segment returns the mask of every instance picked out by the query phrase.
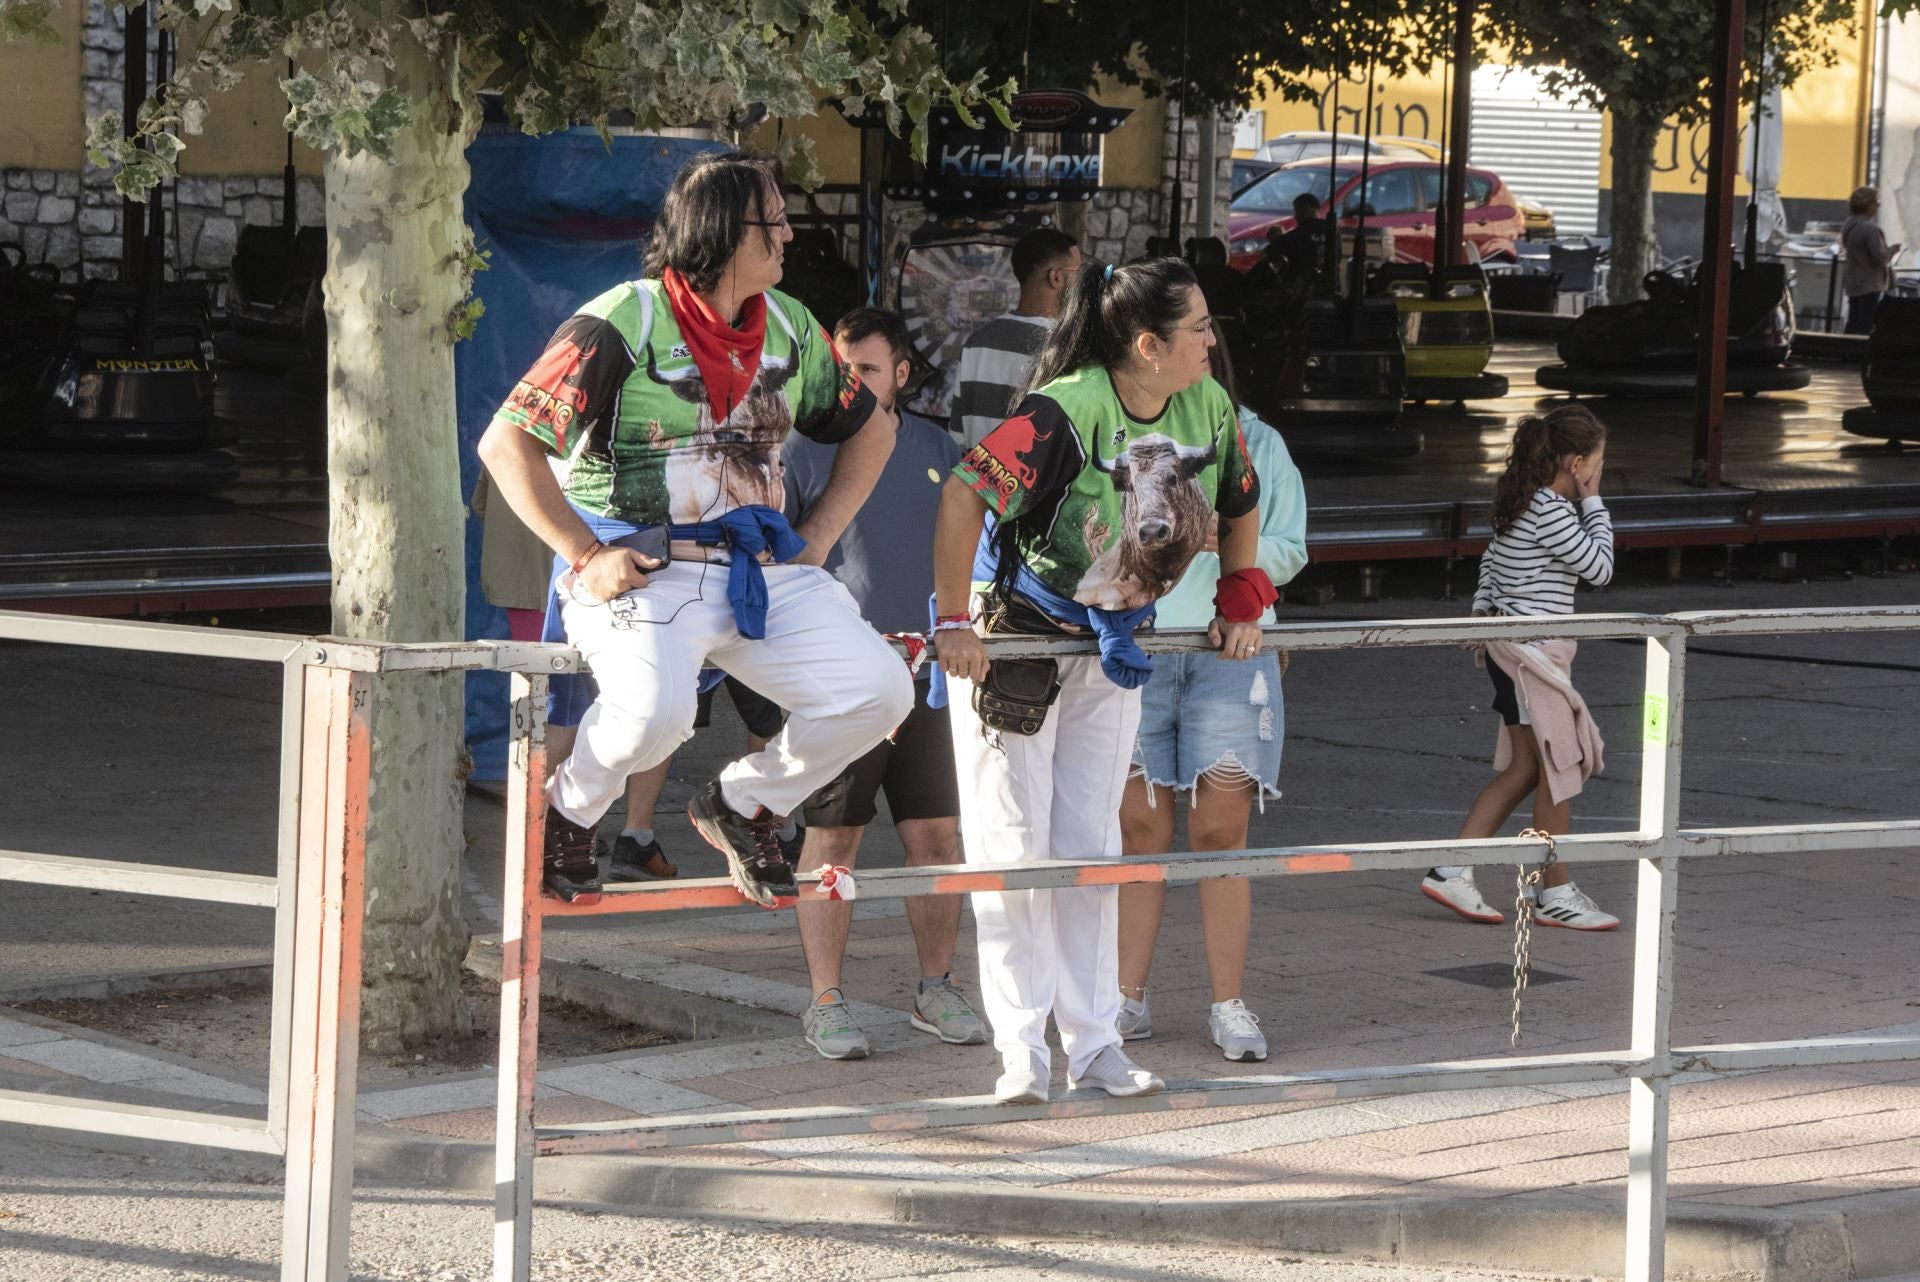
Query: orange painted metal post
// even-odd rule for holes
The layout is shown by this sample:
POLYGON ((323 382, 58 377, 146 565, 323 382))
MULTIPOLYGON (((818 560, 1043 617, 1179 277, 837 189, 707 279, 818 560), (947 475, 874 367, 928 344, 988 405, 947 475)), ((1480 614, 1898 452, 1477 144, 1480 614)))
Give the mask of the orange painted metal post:
POLYGON ((286 1187, 281 1282, 345 1282, 349 1238, 355 1113, 366 834, 371 758, 370 707, 374 677, 365 673, 312 666, 306 673, 302 740, 295 943, 294 1006, 289 1057, 286 1187))
POLYGON ((496 1125, 494 1259, 494 1282, 528 1282, 530 1271, 533 1161, 535 1154, 534 1106, 538 1039, 539 966, 542 919, 541 878, 545 813, 547 677, 517 673, 511 675, 511 754, 502 910, 500 1051, 496 1125))

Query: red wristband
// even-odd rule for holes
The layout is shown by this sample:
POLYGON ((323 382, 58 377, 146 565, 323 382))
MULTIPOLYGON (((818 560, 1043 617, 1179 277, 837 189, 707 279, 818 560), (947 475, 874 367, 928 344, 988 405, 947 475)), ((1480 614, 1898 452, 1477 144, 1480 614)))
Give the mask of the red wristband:
POLYGON ((1279 596, 1266 573, 1256 567, 1249 567, 1222 576, 1219 580, 1214 600, 1217 614, 1230 623, 1258 622, 1279 596))
POLYGON ((602 541, 597 539, 570 564, 570 572, 576 576, 580 574, 585 566, 595 554, 606 546, 602 541))
POLYGON ((968 613, 937 616, 934 621, 936 626, 943 624, 954 623, 967 624, 972 622, 972 616, 968 613))

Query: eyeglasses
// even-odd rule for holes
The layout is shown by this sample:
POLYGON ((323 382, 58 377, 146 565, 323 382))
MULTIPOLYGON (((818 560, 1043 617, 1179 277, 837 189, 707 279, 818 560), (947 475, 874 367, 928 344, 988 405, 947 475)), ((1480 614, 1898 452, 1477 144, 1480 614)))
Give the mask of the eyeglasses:
POLYGON ((1177 327, 1181 330, 1193 333, 1197 336, 1205 336, 1211 333, 1214 323, 1212 318, 1209 316, 1191 325, 1177 327))
POLYGON ((743 225, 770 228, 782 228, 791 230, 791 224, 788 216, 784 211, 778 219, 770 220, 763 220, 743 219, 743 225))

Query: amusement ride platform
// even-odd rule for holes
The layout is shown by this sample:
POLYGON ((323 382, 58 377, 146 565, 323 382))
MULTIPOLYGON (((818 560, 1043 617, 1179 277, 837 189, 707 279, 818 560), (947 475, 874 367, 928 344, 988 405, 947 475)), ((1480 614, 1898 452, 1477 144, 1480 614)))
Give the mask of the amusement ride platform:
MULTIPOLYGON (((210 495, 149 495, 0 489, 0 607, 94 614, 146 614, 325 602, 328 592, 327 491, 319 393, 291 391, 277 374, 223 370, 220 412, 241 424, 239 480, 210 495)), ((1865 402, 1856 365, 1821 361, 1807 390, 1727 401, 1723 487, 1708 492, 1690 485, 1692 400, 1592 399, 1610 432, 1604 492, 1624 547, 1726 546, 1898 536, 1920 532, 1920 447, 1901 449, 1844 433, 1842 412, 1865 402)), ((1322 562, 1477 555, 1489 537, 1488 502, 1516 416, 1560 402, 1534 382, 1534 370, 1556 359, 1549 341, 1512 338, 1499 344, 1491 368, 1511 379, 1510 396, 1458 410, 1443 406, 1407 409, 1403 421, 1424 431, 1425 449, 1414 458, 1305 463, 1311 557, 1322 562)))

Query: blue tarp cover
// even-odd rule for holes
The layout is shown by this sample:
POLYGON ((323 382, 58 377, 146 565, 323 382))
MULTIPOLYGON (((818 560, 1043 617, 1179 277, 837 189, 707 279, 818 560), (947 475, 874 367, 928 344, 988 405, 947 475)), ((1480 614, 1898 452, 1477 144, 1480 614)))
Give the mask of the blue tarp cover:
MULTIPOLYGON (((593 130, 581 129, 538 137, 489 128, 467 150, 472 175, 465 199, 465 216, 480 249, 490 251, 489 268, 476 276, 475 294, 486 306, 474 337, 456 345, 456 403, 461 445, 461 493, 470 497, 478 477, 477 440, 519 377, 535 362, 553 331, 586 300, 639 273, 641 247, 672 177, 686 160, 719 144, 648 136, 615 137, 609 146, 593 130)), ((472 673, 467 680, 466 731, 477 779, 498 779, 506 773, 506 678, 493 673, 472 673)), ((481 523, 470 518, 466 532, 468 637, 507 637, 505 613, 485 600, 480 583, 481 523)))

